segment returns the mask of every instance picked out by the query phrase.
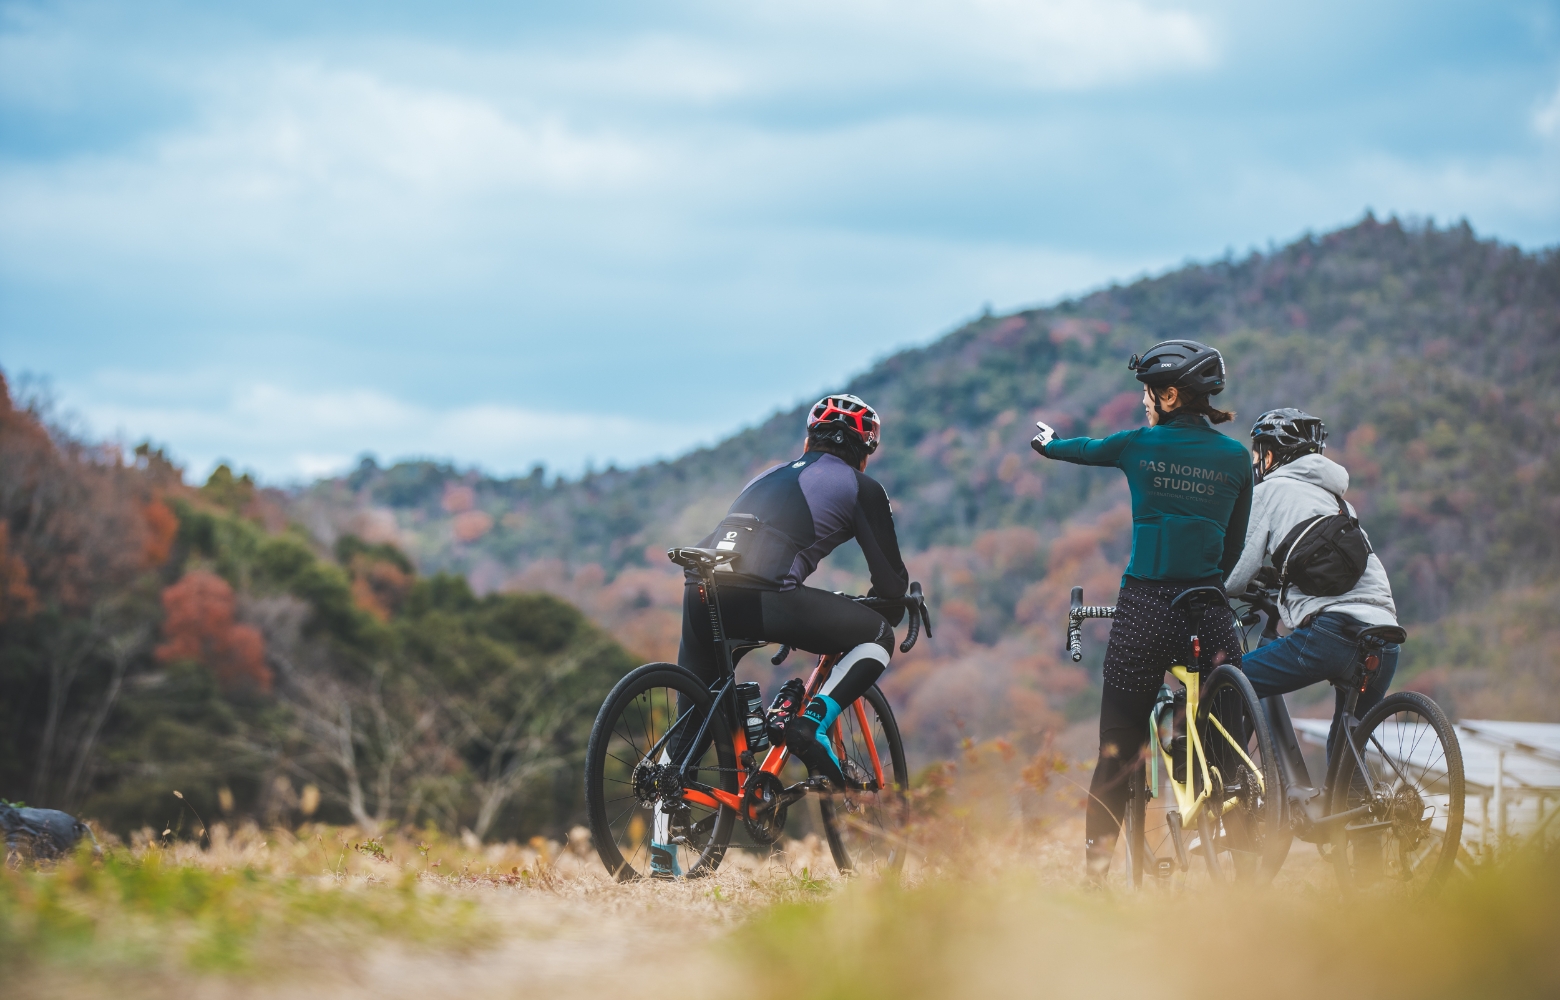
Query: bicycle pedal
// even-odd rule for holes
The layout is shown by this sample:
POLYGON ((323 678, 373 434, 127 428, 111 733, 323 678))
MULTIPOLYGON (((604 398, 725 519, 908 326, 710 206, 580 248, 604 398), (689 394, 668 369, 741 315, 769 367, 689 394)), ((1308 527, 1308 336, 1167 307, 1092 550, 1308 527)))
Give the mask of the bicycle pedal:
POLYGON ((849 787, 856 790, 872 792, 877 790, 877 783, 874 777, 853 759, 847 756, 841 762, 841 769, 849 787))

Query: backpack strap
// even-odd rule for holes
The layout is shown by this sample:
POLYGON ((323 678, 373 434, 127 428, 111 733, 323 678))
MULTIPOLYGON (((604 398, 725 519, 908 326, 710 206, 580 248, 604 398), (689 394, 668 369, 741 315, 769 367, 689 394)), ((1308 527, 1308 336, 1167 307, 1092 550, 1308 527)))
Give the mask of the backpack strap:
POLYGON ((1283 565, 1280 569, 1281 588, 1280 601, 1281 605, 1287 598, 1287 590, 1290 583, 1288 568, 1289 563, 1294 553, 1309 532, 1324 521, 1328 515, 1317 515, 1312 517, 1310 521, 1286 551, 1283 565))

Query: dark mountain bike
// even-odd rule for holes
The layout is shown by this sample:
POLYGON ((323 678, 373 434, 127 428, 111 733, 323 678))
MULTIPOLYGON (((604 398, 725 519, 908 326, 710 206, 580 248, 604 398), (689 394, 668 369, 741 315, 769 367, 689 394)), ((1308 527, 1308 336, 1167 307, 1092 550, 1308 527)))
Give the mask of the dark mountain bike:
MULTIPOLYGON (((691 878, 711 874, 719 867, 739 820, 757 844, 775 844, 783 834, 788 809, 810 793, 818 795, 826 838, 839 871, 898 870, 906 860, 909 775, 901 735, 886 697, 875 685, 842 713, 828 734, 849 786, 844 792, 831 792, 827 778, 814 774, 787 786, 780 777, 790 754, 784 746, 770 746, 757 684, 738 684, 735 668, 743 656, 767 644, 761 640, 727 637, 721 618, 717 570, 736 558, 733 552, 689 547, 668 550, 671 560, 696 572, 708 598, 719 665, 718 680, 708 685, 686 668, 670 663, 649 663, 630 672, 610 691, 598 714, 587 746, 585 788, 589 822, 599 858, 619 882, 646 875, 651 837, 659 809, 668 843, 675 847, 679 869, 691 878)), ((906 609, 909 621, 901 652, 913 647, 923 626, 930 637, 931 624, 920 585, 913 583, 903 599, 855 598, 875 610, 906 609)), ((807 679, 803 703, 818 691, 840 656, 822 656, 807 679)), ((791 651, 784 646, 770 662, 779 665, 791 651)))
MULTIPOLYGON (((1249 682, 1238 667, 1227 664, 1200 673, 1201 641, 1196 633, 1188 635, 1185 661, 1169 669, 1181 687, 1162 686, 1146 724, 1148 739, 1142 766, 1130 770, 1128 803, 1122 826, 1127 858, 1127 876, 1132 886, 1166 886, 1199 870, 1214 881, 1268 881, 1281 867, 1291 840, 1283 819, 1282 781, 1267 720, 1249 682)), ((1087 618, 1113 618, 1115 607, 1082 605, 1082 587, 1074 587, 1068 621, 1068 648, 1074 662, 1082 659, 1081 622, 1087 618)), ((1224 592, 1212 586, 1192 588, 1177 595, 1171 607, 1184 609, 1198 630, 1207 611, 1228 606, 1224 592)))
MULTIPOLYGON (((1359 631, 1354 666, 1345 680, 1333 683, 1346 693, 1322 787, 1314 787, 1282 696, 1268 697, 1262 702, 1277 748, 1284 785, 1288 825, 1298 839, 1316 844, 1332 861, 1344 891, 1409 896, 1433 890, 1455 869, 1464 815, 1465 784, 1460 747, 1454 728, 1440 706, 1421 693, 1402 691, 1388 695, 1361 719, 1354 715, 1358 700, 1378 666, 1384 646, 1406 642, 1406 632, 1399 626, 1370 626, 1359 631)), ((1247 633, 1265 617, 1259 646, 1277 637, 1278 609, 1272 593, 1253 587, 1235 599, 1246 606, 1238 618, 1247 633)))

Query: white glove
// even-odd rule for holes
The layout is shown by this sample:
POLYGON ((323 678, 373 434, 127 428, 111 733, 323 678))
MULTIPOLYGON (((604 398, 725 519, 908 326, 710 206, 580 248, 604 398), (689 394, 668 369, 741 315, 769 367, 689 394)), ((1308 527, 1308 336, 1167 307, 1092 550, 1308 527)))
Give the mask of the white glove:
POLYGON ((1044 449, 1055 437, 1055 432, 1053 428, 1042 422, 1036 422, 1040 432, 1032 439, 1031 446, 1038 453, 1044 456, 1044 449))

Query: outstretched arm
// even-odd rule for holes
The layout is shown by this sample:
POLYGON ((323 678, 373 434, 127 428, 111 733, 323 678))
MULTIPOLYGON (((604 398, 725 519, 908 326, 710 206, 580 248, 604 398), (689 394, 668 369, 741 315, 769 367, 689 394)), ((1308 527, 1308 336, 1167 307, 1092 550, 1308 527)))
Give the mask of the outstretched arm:
POLYGON ((1036 423, 1041 432, 1031 442, 1033 449, 1045 457, 1083 465, 1098 466, 1115 466, 1124 450, 1141 428, 1119 432, 1101 440, 1084 437, 1056 440, 1053 429, 1043 423, 1036 423))

